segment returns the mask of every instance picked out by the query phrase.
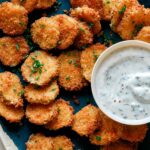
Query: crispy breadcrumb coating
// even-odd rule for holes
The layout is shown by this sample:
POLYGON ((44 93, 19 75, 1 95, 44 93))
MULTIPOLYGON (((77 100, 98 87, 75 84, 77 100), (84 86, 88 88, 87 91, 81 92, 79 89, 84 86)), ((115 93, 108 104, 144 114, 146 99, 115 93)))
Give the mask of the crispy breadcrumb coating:
POLYGON ((34 43, 38 44, 39 45, 41 49, 48 50, 50 50, 56 47, 59 40, 60 33, 59 30, 59 26, 57 22, 52 19, 51 19, 47 17, 43 17, 37 20, 32 24, 31 31, 32 38, 34 43))
POLYGON ((90 104, 86 106, 74 115, 74 120, 72 126, 72 130, 76 132, 81 136, 88 136, 94 133, 95 130, 99 128, 100 124, 100 118, 99 109, 94 106, 90 104))
POLYGON ((56 96, 57 97, 59 93, 59 87, 57 83, 57 81, 52 81, 52 82, 45 86, 40 87, 35 85, 30 84, 25 87, 25 93, 24 95, 26 99, 29 103, 36 104, 41 104, 46 105, 50 103, 55 100, 56 96))
POLYGON ((75 39, 79 32, 79 29, 77 21, 75 19, 64 14, 59 14, 61 15, 57 15, 50 18, 55 21, 59 24, 60 37, 57 48, 61 50, 67 49, 68 47, 72 45, 75 39))
POLYGON ((78 91, 82 89, 83 87, 87 86, 87 82, 86 81, 83 77, 81 68, 80 63, 80 54, 82 54, 78 51, 74 50, 75 51, 69 51, 65 53, 62 53, 59 57, 60 66, 59 73, 59 83, 65 90, 72 91, 78 91))
POLYGON ((26 56, 30 49, 26 41, 23 37, 13 37, 15 38, 9 37, 3 37, 1 38, 0 39, 0 60, 3 64, 7 66, 14 67, 21 63, 25 56, 26 56))
POLYGON ((58 111, 57 111, 56 107, 53 106, 53 104, 46 105, 36 104, 28 104, 26 110, 26 117, 30 122, 35 124, 38 125, 44 125, 53 120, 58 115, 58 111))
POLYGON ((83 75, 87 81, 88 80, 90 83, 91 81, 91 76, 94 65, 99 56, 106 48, 105 46, 99 43, 96 44, 91 46, 82 51, 81 56, 80 63, 81 61, 81 67, 83 70, 83 75))
POLYGON ((5 2, 0 5, 0 29, 2 29, 2 30, 5 34, 14 35, 20 35, 26 30, 28 22, 28 18, 26 9, 24 7, 17 5, 14 4, 9 2, 5 2))
POLYGON ((19 123, 24 116, 24 111, 22 107, 18 107, 16 108, 12 105, 6 105, 2 99, 4 98, 0 97, 0 116, 4 118, 11 123, 19 123))
POLYGON ((37 0, 36 9, 46 9, 51 7, 56 1, 57 0, 37 0))
POLYGON ((23 105, 23 101, 22 97, 24 93, 24 90, 19 78, 17 75, 10 72, 3 72, 1 73, 0 74, 0 97, 2 97, 2 99, 0 100, 2 100, 8 105, 14 105, 14 107, 22 106, 23 105))
POLYGON ((73 119, 73 114, 74 110, 72 106, 70 106, 69 102, 66 101, 62 99, 57 100, 54 104, 53 103, 54 107, 56 107, 58 112, 58 116, 52 121, 48 123, 45 127, 49 129, 50 130, 57 130, 64 127, 68 127, 72 125, 73 119))
POLYGON ((21 68, 22 74, 25 80, 32 84, 35 84, 40 86, 48 84, 52 79, 58 75, 58 66, 59 68, 58 60, 53 56, 43 51, 36 51, 32 53, 31 53, 27 59, 25 61, 21 68))

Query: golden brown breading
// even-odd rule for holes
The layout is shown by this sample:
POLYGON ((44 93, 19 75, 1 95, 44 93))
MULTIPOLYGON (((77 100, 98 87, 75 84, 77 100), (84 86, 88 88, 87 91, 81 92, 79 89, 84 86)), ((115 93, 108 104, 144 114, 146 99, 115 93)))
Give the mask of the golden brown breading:
POLYGON ((54 149, 52 150, 73 150, 74 145, 73 144, 69 138, 65 136, 58 136, 53 138, 54 145, 54 149))
POLYGON ((71 16, 80 20, 82 20, 88 23, 90 28, 91 28, 94 34, 98 34, 100 32, 101 28, 100 19, 101 19, 99 13, 93 9, 88 7, 89 6, 82 6, 84 7, 80 7, 73 9, 72 9, 70 14, 71 16))
POLYGON ((146 125, 134 126, 130 126, 124 125, 122 134, 121 138, 124 140, 126 140, 130 142, 139 142, 143 141, 145 137, 148 130, 148 126, 146 125))
POLYGON ((59 83, 65 90, 72 91, 78 91, 82 89, 83 87, 87 86, 87 82, 86 81, 83 77, 81 70, 80 61, 80 54, 82 54, 78 51, 74 50, 75 51, 69 51, 65 53, 62 53, 59 57, 60 64, 59 75, 59 83))
POLYGON ((74 115, 74 120, 72 126, 72 130, 73 130, 79 134, 81 136, 88 136, 94 133, 95 130, 99 128, 100 124, 100 118, 99 109, 94 106, 90 104, 86 106, 74 115))
POLYGON ((144 23, 146 26, 150 26, 150 8, 144 8, 144 23))
POLYGON ((40 87, 35 85, 29 84, 29 85, 25 87, 25 93, 24 95, 26 99, 29 103, 36 104, 41 104, 46 105, 50 103, 55 100, 56 96, 57 97, 59 93, 59 87, 57 83, 57 81, 54 81, 49 84, 45 86, 40 87))
POLYGON ((0 116, 4 118, 11 123, 15 123, 20 122, 24 115, 24 111, 22 107, 18 107, 16 108, 12 105, 6 105, 3 101, 2 103, 3 100, 2 99, 4 98, 0 97, 0 116))
POLYGON ((14 35, 20 35, 26 30, 28 22, 28 19, 27 12, 24 7, 17 5, 14 4, 9 2, 5 2, 0 5, 0 29, 2 29, 2 30, 5 34, 14 35))
POLYGON ((104 146, 102 149, 103 150, 137 150, 138 146, 138 144, 136 143, 131 143, 124 141, 119 140, 119 141, 116 142, 109 145, 104 146))
POLYGON ((29 139, 26 144, 26 146, 27 150, 52 150, 54 149, 54 145, 53 141, 51 137, 47 137, 40 133, 35 134, 31 135, 29 139))
POLYGON ((87 5, 89 7, 94 9, 99 12, 100 16, 104 15, 103 14, 103 1, 101 0, 72 0, 70 1, 73 8, 78 7, 83 7, 81 6, 87 5))
POLYGON ((46 50, 50 50, 56 47, 59 40, 60 33, 59 30, 59 26, 57 22, 47 17, 44 17, 40 18, 41 19, 35 21, 32 25, 31 29, 31 33, 33 41, 34 42, 40 46, 40 48, 46 50))
POLYGON ((94 39, 93 34, 91 31, 89 27, 86 23, 78 21, 79 29, 80 30, 79 33, 74 42, 75 47, 80 48, 81 48, 93 43, 93 37, 94 39))
POLYGON ((91 46, 82 51, 81 56, 80 63, 81 61, 81 67, 83 70, 83 75, 87 81, 88 80, 90 83, 91 81, 91 76, 94 65, 96 61, 99 56, 106 48, 105 46, 99 43, 96 44, 91 46))
POLYGON ((118 140, 121 136, 122 135, 123 125, 112 120, 106 116, 105 116, 101 111, 100 116, 102 122, 100 127, 98 131, 97 131, 92 135, 90 137, 90 141, 92 144, 99 145, 107 145, 118 140))
POLYGON ((26 118, 28 118, 28 120, 32 123, 36 124, 37 125, 44 125, 51 121, 55 118, 57 117, 58 113, 58 112, 55 106, 53 106, 53 104, 46 105, 36 104, 28 104, 26 110, 26 118))
POLYGON ((57 0, 37 0, 36 8, 39 9, 46 9, 52 6, 56 1, 57 0))
POLYGON ((63 14, 59 14, 61 15, 57 15, 50 18, 55 21, 59 24, 60 38, 58 44, 58 49, 62 50, 66 49, 73 44, 74 41, 79 32, 79 28, 76 20, 73 18, 63 14))
POLYGON ((48 123, 45 127, 49 129, 50 130, 57 130, 61 128, 71 126, 73 121, 73 114, 74 110, 72 106, 70 106, 69 102, 62 100, 64 99, 60 99, 58 100, 53 104, 55 108, 56 107, 57 109, 59 114, 58 115, 54 120, 48 123))
POLYGON ((29 13, 33 11, 34 10, 37 3, 37 0, 11 0, 12 3, 23 6, 29 13))
POLYGON ((8 105, 14 105, 14 107, 18 107, 23 105, 23 101, 22 96, 24 93, 23 86, 21 84, 19 77, 17 75, 10 72, 2 72, 4 73, 0 73, 0 97, 2 97, 2 99, 0 100, 2 100, 8 105))
POLYGON ((143 21, 144 15, 144 10, 143 6, 137 5, 139 6, 132 6, 131 8, 127 8, 121 21, 116 30, 117 30, 117 33, 123 38, 121 39, 129 40, 133 38, 135 36, 136 36, 139 31, 143 26, 144 24, 144 19, 143 21))
POLYGON ((21 68, 22 74, 25 80, 32 84, 36 84, 40 86, 48 84, 52 79, 58 75, 58 69, 59 65, 57 59, 49 54, 43 51, 36 51, 32 53, 31 53, 27 59, 25 61, 21 68))
POLYGON ((13 38, 9 37, 4 37, 0 38, 0 60, 4 65, 12 67, 16 66, 21 63, 21 62, 29 51, 30 48, 29 47, 26 41, 23 37, 17 37, 13 38))
POLYGON ((150 43, 150 26, 145 26, 145 28, 144 26, 135 38, 133 39, 138 40, 144 41, 150 43))
POLYGON ((138 1, 136 0, 113 0, 114 2, 114 6, 112 6, 111 15, 111 25, 110 25, 112 29, 112 30, 116 32, 116 29, 122 19, 127 8, 130 9, 130 7, 139 5, 138 1), (118 2, 115 2, 116 1, 118 2))

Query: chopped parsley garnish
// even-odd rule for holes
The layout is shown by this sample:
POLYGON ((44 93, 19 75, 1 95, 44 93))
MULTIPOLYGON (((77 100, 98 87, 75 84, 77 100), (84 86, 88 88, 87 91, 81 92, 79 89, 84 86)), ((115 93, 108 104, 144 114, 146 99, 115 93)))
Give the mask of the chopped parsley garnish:
POLYGON ((101 140, 101 137, 100 136, 96 136, 96 140, 99 141, 101 140))
POLYGON ((85 32, 85 30, 84 29, 80 27, 81 28, 79 28, 81 32, 85 32))
POLYGON ((74 62, 71 60, 69 60, 68 63, 71 64, 74 62))
POLYGON ((20 96, 24 95, 24 90, 22 90, 17 94, 20 96))
POLYGON ((66 79, 67 81, 70 80, 70 76, 66 76, 66 79))
POLYGON ((97 55, 95 50, 93 50, 93 52, 94 62, 96 62, 99 56, 97 55))
POLYGON ((137 24, 139 25, 135 25, 135 28, 132 34, 134 35, 132 36, 136 36, 138 32, 142 29, 144 25, 142 24, 137 24))
POLYGON ((46 25, 42 24, 41 23, 40 28, 45 28, 45 26, 46 25))
POLYGON ((19 24, 21 24, 19 25, 23 27, 25 24, 22 20, 19 24))
POLYGON ((119 12, 120 15, 124 13, 126 10, 126 6, 125 4, 119 12))
POLYGON ((16 45, 16 50, 18 51, 20 48, 20 44, 18 42, 16 45))
POLYGON ((88 23, 89 28, 92 28, 94 25, 94 23, 88 23))
POLYGON ((50 91, 55 91, 57 89, 54 88, 50 91))

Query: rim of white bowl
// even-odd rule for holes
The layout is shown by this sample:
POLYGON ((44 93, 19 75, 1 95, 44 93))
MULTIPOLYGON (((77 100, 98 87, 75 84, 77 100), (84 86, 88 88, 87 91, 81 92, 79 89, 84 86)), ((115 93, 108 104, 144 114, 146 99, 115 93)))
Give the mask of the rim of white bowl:
POLYGON ((145 124, 150 122, 150 116, 143 119, 138 120, 124 119, 114 114, 107 110, 108 109, 102 106, 104 105, 101 105, 101 103, 96 93, 95 80, 96 75, 97 71, 99 68, 99 67, 107 57, 111 55, 111 53, 112 53, 125 47, 134 47, 132 46, 137 47, 145 48, 149 50, 150 50, 150 44, 142 41, 136 40, 130 40, 126 41, 120 42, 116 44, 115 44, 108 48, 102 53, 98 59, 95 64, 92 72, 91 83, 91 87, 93 96, 98 106, 104 114, 108 116, 109 118, 113 119, 113 120, 123 124, 130 125, 140 125, 145 124))

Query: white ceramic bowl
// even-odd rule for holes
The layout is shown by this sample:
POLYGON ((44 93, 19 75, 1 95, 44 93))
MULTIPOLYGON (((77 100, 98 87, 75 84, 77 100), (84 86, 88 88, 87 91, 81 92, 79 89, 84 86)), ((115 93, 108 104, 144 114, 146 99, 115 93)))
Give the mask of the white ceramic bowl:
POLYGON ((134 120, 123 119, 107 110, 107 108, 103 106, 100 100, 97 95, 95 83, 97 82, 96 80, 96 76, 97 72, 99 69, 104 60, 113 53, 117 50, 125 47, 136 46, 150 50, 150 45, 149 43, 141 42, 143 41, 133 40, 128 40, 130 41, 125 41, 115 44, 104 51, 98 59, 95 65, 92 73, 91 86, 93 95, 96 102, 99 107, 103 113, 112 119, 120 123, 130 125, 138 125, 145 124, 150 122, 150 116, 147 117, 140 120, 135 120, 133 119, 134 120))

